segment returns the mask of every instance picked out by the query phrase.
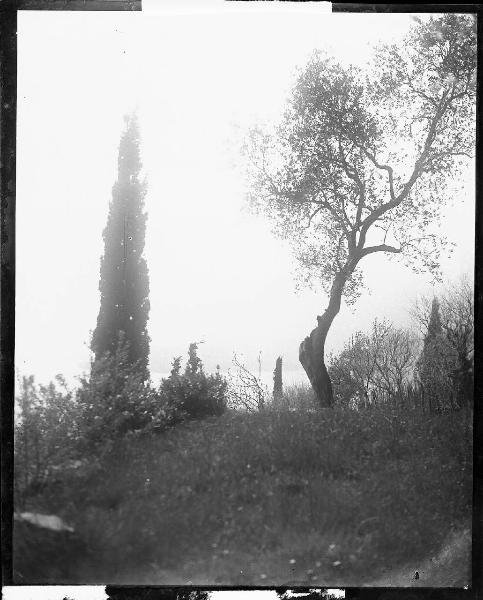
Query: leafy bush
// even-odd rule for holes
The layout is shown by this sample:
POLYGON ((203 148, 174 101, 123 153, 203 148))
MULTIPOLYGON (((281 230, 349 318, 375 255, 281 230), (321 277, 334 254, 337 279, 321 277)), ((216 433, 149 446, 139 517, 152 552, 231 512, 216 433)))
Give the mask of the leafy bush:
POLYGON ((313 411, 318 409, 315 394, 310 384, 304 383, 295 383, 286 386, 279 402, 274 404, 275 406, 284 408, 290 411, 300 410, 301 411, 313 411))
POLYGON ((36 385, 33 377, 23 377, 17 401, 15 447, 15 482, 18 499, 23 505, 25 499, 36 495, 47 485, 52 486, 56 480, 65 482, 70 479, 73 470, 86 471, 86 460, 89 464, 88 471, 95 470, 120 438, 147 434, 151 431, 162 431, 186 419, 198 419, 210 416, 220 416, 226 409, 226 382, 219 372, 213 375, 206 375, 196 352, 196 343, 190 346, 189 357, 184 374, 180 373, 180 359, 175 359, 170 377, 162 382, 158 391, 145 381, 142 370, 130 362, 127 344, 120 340, 116 351, 92 362, 90 374, 81 378, 78 390, 70 390, 61 376, 46 386, 36 385))
POLYGON ((52 478, 55 471, 72 461, 75 457, 74 443, 78 437, 80 412, 73 393, 68 387, 62 376, 57 375, 55 381, 46 386, 36 384, 33 376, 22 378, 20 392, 16 399, 15 424, 15 486, 18 500, 22 505, 28 497, 39 492, 52 478))
POLYGON ((129 360, 127 344, 120 342, 114 353, 107 353, 100 359, 92 362, 90 376, 82 378, 76 395, 81 414, 81 437, 86 447, 97 446, 107 440, 117 438, 131 431, 140 431, 150 426, 155 418, 159 420, 161 412, 156 392, 144 379, 143 375, 137 364, 132 364, 129 360))
POLYGON ((160 401, 162 406, 170 410, 175 420, 180 420, 183 416, 190 419, 198 419, 210 416, 220 416, 225 412, 227 405, 226 393, 227 389, 227 383, 218 370, 216 374, 205 375, 201 361, 197 354, 197 344, 193 343, 189 345, 188 359, 184 373, 181 373, 181 360, 180 356, 174 359, 170 376, 161 383, 159 390, 160 401))

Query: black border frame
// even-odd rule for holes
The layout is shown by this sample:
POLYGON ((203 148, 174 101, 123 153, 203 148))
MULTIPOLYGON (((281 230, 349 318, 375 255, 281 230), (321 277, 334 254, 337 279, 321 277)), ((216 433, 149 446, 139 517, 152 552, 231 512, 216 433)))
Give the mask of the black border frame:
MULTIPOLYGON (((14 376, 15 326, 15 253, 17 66, 17 10, 68 10, 111 11, 142 10, 141 0, 0 0, 0 263, 0 416, 1 486, 1 513, 2 585, 23 586, 13 582, 12 571, 13 473, 14 376)), ((336 2, 332 4, 332 12, 349 13, 471 13, 477 16, 478 46, 476 137, 475 224, 475 384, 473 470, 472 584, 469 589, 445 588, 345 588, 346 598, 363 600, 377 598, 386 600, 407 599, 477 599, 483 596, 483 554, 481 537, 483 532, 483 430, 482 408, 477 400, 483 397, 483 334, 480 323, 483 312, 483 272, 479 267, 483 260, 482 234, 483 182, 481 166, 483 131, 481 98, 483 87, 483 6, 477 3, 453 3, 417 4, 336 2)), ((167 586, 122 586, 106 585, 106 591, 120 598, 123 592, 131 598, 134 592, 141 599, 156 589, 171 590, 175 599, 177 590, 229 591, 286 590, 279 587, 251 587, 207 586, 178 588, 167 586)), ((304 592, 307 588, 292 588, 304 592)))

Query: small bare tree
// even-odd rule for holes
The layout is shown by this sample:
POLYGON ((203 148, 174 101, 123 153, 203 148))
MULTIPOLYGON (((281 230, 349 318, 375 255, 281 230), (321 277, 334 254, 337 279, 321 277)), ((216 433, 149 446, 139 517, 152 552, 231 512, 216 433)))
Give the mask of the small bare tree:
POLYGON ((235 354, 233 358, 234 371, 230 371, 228 377, 228 393, 227 391, 229 405, 234 408, 240 408, 249 411, 263 410, 267 403, 269 396, 268 387, 262 382, 260 374, 259 376, 252 373, 235 354))
POLYGON ((406 384, 411 380, 418 353, 419 343, 414 334, 406 329, 398 328, 386 320, 380 321, 375 319, 370 335, 358 331, 345 346, 343 351, 337 356, 331 356, 329 371, 336 389, 336 395, 341 401, 356 405, 364 405, 394 401, 402 402, 406 384))
POLYGON ((376 356, 376 366, 375 389, 385 395, 386 398, 392 398, 401 401, 403 400, 405 384, 409 382, 412 378, 419 348, 419 343, 415 334, 408 329, 398 328, 390 326, 381 344, 380 349, 376 356))

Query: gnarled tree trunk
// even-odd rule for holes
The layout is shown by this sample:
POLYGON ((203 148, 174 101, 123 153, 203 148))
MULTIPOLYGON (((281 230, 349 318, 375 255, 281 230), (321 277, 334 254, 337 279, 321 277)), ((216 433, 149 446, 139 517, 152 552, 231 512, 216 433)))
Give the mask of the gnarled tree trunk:
POLYGON ((346 276, 340 274, 336 276, 331 290, 329 304, 327 308, 321 316, 317 316, 318 325, 301 343, 299 349, 299 359, 309 379, 319 404, 322 407, 330 407, 333 403, 333 393, 332 384, 325 363, 324 356, 326 337, 334 319, 340 309, 342 293, 346 280, 346 276))

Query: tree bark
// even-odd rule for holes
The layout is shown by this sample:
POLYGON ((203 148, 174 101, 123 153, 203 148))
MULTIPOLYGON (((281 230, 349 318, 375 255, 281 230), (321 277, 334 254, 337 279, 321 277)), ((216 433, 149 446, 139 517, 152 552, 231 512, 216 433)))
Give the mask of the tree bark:
POLYGON ((332 384, 325 363, 325 359, 324 355, 326 338, 331 325, 340 308, 343 289, 346 281, 346 277, 339 273, 335 278, 331 290, 329 304, 327 308, 321 316, 317 316, 318 325, 301 343, 299 349, 299 359, 309 379, 316 396, 318 402, 321 408, 330 407, 334 401, 332 384))

